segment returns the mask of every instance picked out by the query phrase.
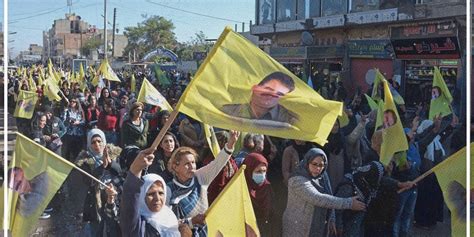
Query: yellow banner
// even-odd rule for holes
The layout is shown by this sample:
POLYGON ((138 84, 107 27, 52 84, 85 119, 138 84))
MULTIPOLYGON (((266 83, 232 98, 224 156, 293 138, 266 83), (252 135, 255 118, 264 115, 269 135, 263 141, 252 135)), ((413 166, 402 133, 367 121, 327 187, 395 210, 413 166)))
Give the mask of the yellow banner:
POLYGON ((383 123, 383 139, 381 147, 380 157, 380 161, 384 164, 388 164, 391 159, 396 152, 404 151, 408 150, 408 143, 403 128, 402 123, 389 88, 388 82, 385 79, 383 80, 384 92, 383 123))
MULTIPOLYGON (((9 177, 8 184, 1 186, 2 194, 6 191, 9 197, 8 201, 9 205, 7 210, 9 218, 6 222, 10 224, 7 228, 11 230, 12 236, 19 236, 17 237, 29 236, 30 232, 35 226, 38 219, 44 210, 66 178, 74 165, 21 134, 17 133, 16 140, 15 151, 7 176, 9 177)), ((2 214, 5 209, 2 201, 0 204, 2 214)), ((3 226, 3 215, 1 215, 1 222, 3 226)))
POLYGON ((52 78, 52 76, 48 76, 48 78, 43 82, 44 84, 44 93, 48 98, 51 101, 60 101, 61 99, 61 98, 58 94, 59 90, 60 90, 58 86, 52 78))
POLYGON ((434 72, 433 84, 432 93, 432 98, 430 103, 429 120, 433 120, 436 115, 446 116, 452 113, 451 108, 451 103, 453 99, 451 94, 442 76, 438 67, 435 67, 434 72))
POLYGON ((233 177, 229 183, 210 206, 206 214, 206 221, 208 229, 208 236, 215 236, 260 236, 247 185, 244 174, 245 166, 244 164, 233 177))
POLYGON ((342 103, 334 101, 326 100, 288 70, 244 37, 226 28, 180 99, 177 109, 182 112, 202 122, 216 127, 269 135, 279 137, 311 141, 324 145, 329 134, 338 116, 342 114, 342 103))
POLYGON ((214 157, 218 157, 217 156, 220 151, 221 150, 216 137, 213 127, 206 124, 203 124, 206 138, 207 141, 210 149, 214 157))
POLYGON ((467 218, 466 213, 466 157, 466 146, 464 148, 455 153, 432 169, 435 173, 443 193, 444 200, 451 212, 451 233, 453 237, 457 237, 466 236, 466 222, 467 218))
POLYGON ((20 90, 17 100, 16 108, 15 109, 14 113, 14 117, 29 119, 31 119, 33 115, 38 97, 37 93, 35 92, 20 90))

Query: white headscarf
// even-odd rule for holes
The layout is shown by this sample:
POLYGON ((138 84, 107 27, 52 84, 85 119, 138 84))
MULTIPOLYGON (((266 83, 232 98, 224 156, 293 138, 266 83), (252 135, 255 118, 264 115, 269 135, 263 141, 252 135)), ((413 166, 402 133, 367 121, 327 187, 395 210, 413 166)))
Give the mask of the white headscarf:
POLYGON ((87 150, 94 160, 95 162, 95 166, 96 168, 101 165, 102 165, 103 161, 102 160, 103 152, 106 145, 106 140, 104 132, 101 130, 96 128, 90 130, 87 135, 87 150), (91 146, 92 138, 97 135, 99 135, 102 141, 102 146, 100 152, 98 152, 98 153, 93 150, 91 146))
POLYGON ((164 201, 165 203, 167 193, 166 184, 162 177, 156 174, 148 174, 143 176, 144 184, 141 188, 140 192, 139 201, 139 214, 145 218, 147 222, 155 228, 159 232, 161 236, 166 237, 181 237, 178 227, 178 221, 175 215, 170 208, 163 203, 162 209, 158 212, 154 212, 150 211, 147 205, 145 200, 146 194, 152 184, 158 181, 162 183, 164 192, 164 201))
MULTIPOLYGON (((446 154, 444 149, 440 141, 441 138, 438 134, 433 140, 427 147, 427 149, 425 153, 424 154, 424 158, 425 158, 433 162, 434 162, 434 156, 435 150, 441 150, 443 156, 447 155, 446 154)), ((433 124, 433 121, 429 120, 423 120, 417 129, 417 133, 419 134, 421 133, 433 124)))

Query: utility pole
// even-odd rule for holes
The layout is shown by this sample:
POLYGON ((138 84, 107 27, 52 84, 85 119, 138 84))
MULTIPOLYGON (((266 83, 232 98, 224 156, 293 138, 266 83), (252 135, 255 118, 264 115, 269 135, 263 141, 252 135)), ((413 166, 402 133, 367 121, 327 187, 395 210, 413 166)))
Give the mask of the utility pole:
POLYGON ((69 9, 69 15, 71 15, 72 11, 72 0, 67 0, 67 5, 69 9))
POLYGON ((107 0, 104 0, 104 59, 107 59, 107 0))
POLYGON ((115 38, 116 22, 116 10, 118 9, 114 8, 113 23, 112 41, 112 58, 114 57, 115 45, 115 38))

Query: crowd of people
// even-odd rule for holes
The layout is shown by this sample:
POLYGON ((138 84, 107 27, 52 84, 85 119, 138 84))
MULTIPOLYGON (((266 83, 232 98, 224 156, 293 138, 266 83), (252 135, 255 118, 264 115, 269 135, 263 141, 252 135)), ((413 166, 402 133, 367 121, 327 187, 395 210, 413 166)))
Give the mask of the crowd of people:
MULTIPOLYGON (((150 146, 170 116, 170 111, 137 101, 138 91, 144 78, 148 78, 174 108, 192 78, 191 74, 172 70, 166 73, 170 83, 162 84, 152 70, 139 68, 116 70, 121 82, 108 82, 104 88, 98 89, 90 83, 93 76, 87 72, 85 76, 86 86, 71 82, 66 75, 61 78, 60 101, 51 101, 44 94, 44 87, 38 84, 40 69, 31 71, 38 88, 29 88, 29 82, 15 71, 8 71, 9 112, 14 111, 19 90, 36 91, 39 97, 32 119, 16 118, 18 130, 40 144, 75 164, 108 185, 104 187, 87 177, 83 178, 88 191, 84 201, 82 219, 89 236, 207 236, 205 212, 242 165, 246 165, 245 176, 260 233, 265 236, 407 236, 413 223, 422 228, 433 228, 443 217, 444 199, 434 173, 415 185, 413 180, 465 145, 465 124, 460 124, 457 116, 453 115, 427 120, 428 108, 418 108, 414 114, 403 108, 398 110, 406 135, 410 150, 397 155, 406 156, 406 163, 395 160, 384 166, 379 160, 383 132, 375 128, 377 111, 372 111, 362 93, 356 93, 351 99, 340 83, 323 93, 326 98, 343 102, 348 124, 337 120, 324 146, 306 141, 284 139, 258 134, 216 129, 216 136, 221 150, 215 158, 206 139, 203 124, 184 114, 179 114, 165 134, 156 150, 150 146), (132 73, 136 79, 136 91, 132 91, 131 81, 132 73)), ((46 218, 51 215, 46 209, 41 217, 46 218)))

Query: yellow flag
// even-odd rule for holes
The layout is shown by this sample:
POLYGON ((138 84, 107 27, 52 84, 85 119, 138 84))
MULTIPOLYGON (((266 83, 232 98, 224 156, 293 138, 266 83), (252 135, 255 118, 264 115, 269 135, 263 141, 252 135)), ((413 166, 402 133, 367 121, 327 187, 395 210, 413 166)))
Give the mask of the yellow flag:
POLYGON ((102 77, 107 80, 121 82, 120 80, 109 64, 107 59, 104 59, 101 64, 100 69, 99 67, 99 72, 102 77))
POLYGON ((137 100, 138 102, 142 102, 153 105, 158 106, 164 110, 168 110, 172 111, 173 109, 172 108, 167 101, 165 97, 161 95, 157 89, 145 78, 144 78, 137 100))
POLYGON ((132 72, 131 79, 131 92, 136 93, 136 79, 133 73, 132 72))
POLYGON ((225 129, 231 129, 293 139, 297 139, 317 142, 322 145, 326 143, 327 138, 337 118, 342 112, 342 103, 334 101, 326 100, 318 94, 304 82, 244 37, 234 32, 230 28, 226 28, 210 53, 183 94, 177 106, 178 110, 206 124, 225 129))
POLYGON ((350 121, 350 120, 346 112, 344 111, 346 110, 343 110, 342 115, 338 116, 339 124, 340 128, 342 128, 348 125, 350 121))
POLYGON ((32 73, 30 73, 28 78, 28 82, 30 91, 35 92, 36 92, 36 84, 32 76, 32 73))
POLYGON ((20 90, 17 101, 16 107, 14 113, 14 117, 29 119, 31 119, 33 115, 36 103, 38 99, 38 96, 36 92, 35 92, 20 90))
POLYGON ((213 127, 207 124, 203 124, 206 138, 207 141, 210 149, 215 158, 216 157, 220 151, 221 150, 216 137, 213 127))
POLYGON ((376 74, 372 91, 372 95, 371 96, 373 100, 377 101, 382 100, 381 90, 379 90, 382 84, 385 79, 383 75, 382 75, 378 69, 376 69, 376 74))
POLYGON ((383 119, 384 103, 381 99, 377 104, 377 113, 375 127, 375 131, 376 131, 381 128, 381 127, 383 124, 383 119))
MULTIPOLYGON (((474 148, 474 142, 470 144, 470 169, 472 173, 474 170, 474 148)), ((474 189, 474 176, 471 172, 470 179, 470 188, 471 200, 473 199, 474 189)), ((474 217, 471 213, 470 222, 470 228, 471 236, 474 236, 474 217)), ((474 203, 471 202, 471 207, 473 207, 474 203)))
POLYGON ((432 98, 430 103, 429 120, 433 120, 435 116, 441 114, 443 117, 452 113, 450 105, 453 99, 451 94, 442 76, 438 67, 435 67, 434 72, 433 85, 432 94, 432 98))
POLYGON ((376 110, 378 109, 378 105, 371 97, 366 94, 363 95, 365 96, 369 106, 371 110, 376 110))
POLYGON ((86 79, 84 79, 85 77, 84 69, 82 63, 82 61, 80 64, 79 74, 79 78, 81 81, 86 79))
POLYGON ((51 101, 60 101, 61 99, 62 98, 58 95, 59 89, 58 85, 55 82, 50 75, 45 81, 44 79, 44 93, 48 98, 51 101))
POLYGON ((206 216, 206 220, 209 236, 249 236, 260 236, 248 189, 244 174, 245 166, 244 164, 233 177, 229 183, 219 195, 208 209, 206 216))
POLYGON ((387 80, 383 80, 384 92, 383 123, 383 141, 381 146, 380 161, 384 164, 388 164, 393 156, 396 152, 404 151, 408 150, 408 144, 399 115, 392 97, 387 80))
POLYGON ((454 237, 466 236, 466 186, 466 147, 465 147, 449 157, 432 169, 435 173, 443 193, 444 200, 451 212, 451 235, 454 237))
POLYGON ((6 190, 8 197, 7 202, 9 203, 8 207, 4 207, 4 202, 0 203, 2 213, 7 208, 9 226, 3 226, 3 215, 0 216, 2 226, 11 230, 12 236, 29 236, 30 232, 35 225, 39 217, 55 194, 70 172, 74 165, 21 134, 17 133, 16 139, 15 152, 10 166, 8 171, 9 183, 3 185, 1 189, 2 195, 6 190))

